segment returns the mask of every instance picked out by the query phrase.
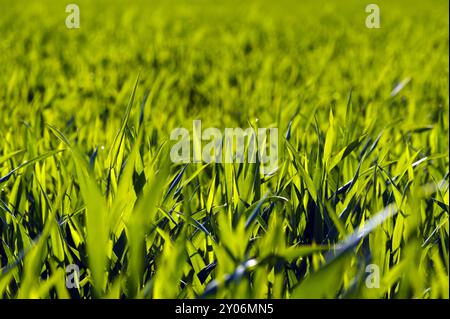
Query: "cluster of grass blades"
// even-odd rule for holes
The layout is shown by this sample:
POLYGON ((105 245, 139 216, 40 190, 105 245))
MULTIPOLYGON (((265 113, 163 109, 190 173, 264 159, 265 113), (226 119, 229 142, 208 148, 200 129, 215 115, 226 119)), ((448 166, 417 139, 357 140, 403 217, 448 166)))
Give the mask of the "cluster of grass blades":
MULTIPOLYGON (((90 18, 100 6, 80 0, 84 24, 78 34, 57 27, 60 19, 50 20, 34 38, 29 36, 33 21, 18 19, 16 23, 25 27, 13 32, 12 14, 0 19, 0 28, 7 30, 2 46, 11 48, 0 60, 2 65, 0 101, 0 280, 0 298, 449 298, 449 283, 448 16, 438 13, 449 4, 438 0, 434 6, 423 5, 419 14, 392 4, 388 6, 383 34, 350 28, 348 19, 355 19, 352 1, 342 1, 342 17, 330 18, 331 9, 320 12, 314 3, 291 9, 291 14, 265 2, 250 2, 235 9, 234 4, 218 2, 220 12, 207 2, 188 8, 182 0, 176 0, 176 9, 155 3, 160 15, 145 19, 145 7, 117 5, 118 9, 105 7, 104 15, 122 20, 125 30, 117 31, 109 21, 98 31, 90 18), (175 164, 170 161, 169 129, 189 123, 195 117, 218 127, 255 126, 279 128, 279 168, 270 175, 260 174, 259 163, 201 163, 175 164), (66 266, 77 265, 80 270, 80 288, 66 288, 66 266), (379 274, 379 286, 367 286, 368 268, 375 266, 379 274), (407 33, 424 48, 421 52, 411 50, 403 35, 407 33), (317 15, 300 23, 295 17, 303 10, 317 15), (374 43, 383 44, 387 52, 382 56, 376 55, 374 43), (71 60, 63 45, 81 52, 71 60), (415 29, 401 15, 417 18, 415 29), (310 35, 319 19, 324 23, 314 35, 310 35), (26 44, 26 52, 11 39, 15 38, 26 44), (235 31, 235 21, 242 24, 239 35, 235 31), (271 16, 264 15, 268 6, 274 10, 271 16), (147 29, 155 32, 146 43, 147 29), (136 80, 137 66, 142 70, 136 80), (41 58, 43 67, 34 63, 41 58)), ((48 1, 47 12, 59 12, 53 1, 48 1)), ((42 18, 42 10, 30 5, 31 12, 42 18)))

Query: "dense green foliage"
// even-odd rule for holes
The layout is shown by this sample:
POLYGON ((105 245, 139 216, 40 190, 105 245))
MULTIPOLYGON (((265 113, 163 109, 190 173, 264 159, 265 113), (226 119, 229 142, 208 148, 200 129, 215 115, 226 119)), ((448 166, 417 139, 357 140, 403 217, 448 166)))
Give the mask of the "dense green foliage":
POLYGON ((381 9, 381 29, 365 28, 365 3, 360 1, 219 1, 77 1, 81 11, 81 29, 66 29, 65 3, 58 1, 0 1, 0 296, 4 298, 193 298, 197 297, 302 298, 449 298, 449 150, 448 146, 449 120, 448 1, 377 1, 381 9), (176 127, 192 128, 192 119, 202 119, 204 127, 277 127, 279 131, 279 170, 268 176, 260 175, 257 163, 176 165, 169 160, 170 130, 176 127), (81 267, 81 288, 66 289, 66 268, 70 263, 81 267), (380 288, 366 287, 366 265, 379 266, 380 288))

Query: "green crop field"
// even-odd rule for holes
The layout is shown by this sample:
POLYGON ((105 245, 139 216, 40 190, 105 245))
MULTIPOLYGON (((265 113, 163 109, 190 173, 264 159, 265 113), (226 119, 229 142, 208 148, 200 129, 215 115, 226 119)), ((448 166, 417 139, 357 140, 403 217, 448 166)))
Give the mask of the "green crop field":
POLYGON ((159 1, 71 1, 79 6, 80 28, 68 28, 65 1, 0 0, 0 298, 443 298, 449 297, 449 1, 363 1, 359 0, 269 1, 181 0, 159 1), (182 127, 193 133, 193 120, 202 120, 202 128, 278 128, 278 137, 270 142, 277 145, 278 163, 275 171, 263 171, 260 160, 228 163, 203 161, 184 163, 171 161, 171 130, 182 127), (380 7, 380 28, 368 28, 366 6, 373 2, 380 7))

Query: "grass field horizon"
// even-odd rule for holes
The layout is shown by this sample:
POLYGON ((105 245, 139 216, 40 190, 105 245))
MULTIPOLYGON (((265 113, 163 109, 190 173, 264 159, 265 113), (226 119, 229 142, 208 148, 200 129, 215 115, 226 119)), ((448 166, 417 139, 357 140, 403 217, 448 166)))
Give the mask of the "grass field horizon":
POLYGON ((156 298, 314 298, 449 299, 449 1, 373 1, 381 8, 381 28, 366 28, 367 3, 355 0, 333 1, 184 1, 73 1, 80 7, 80 29, 67 29, 66 3, 49 0, 31 2, 0 0, 0 263, 0 298, 156 298), (194 120, 201 120, 203 128, 277 128, 278 168, 268 173, 260 170, 261 163, 174 163, 170 158, 172 130, 185 127, 192 134, 194 120), (67 286, 69 271, 77 268, 80 276, 75 288, 67 286))

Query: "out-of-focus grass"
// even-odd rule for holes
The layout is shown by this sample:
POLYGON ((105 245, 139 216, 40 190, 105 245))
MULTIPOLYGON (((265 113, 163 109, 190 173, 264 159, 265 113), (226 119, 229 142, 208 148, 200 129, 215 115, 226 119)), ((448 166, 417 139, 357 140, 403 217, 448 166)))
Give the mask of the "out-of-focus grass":
POLYGON ((449 125, 448 1, 379 1, 382 29, 366 29, 365 4, 360 1, 316 1, 301 3, 293 1, 161 1, 78 1, 81 11, 81 29, 67 30, 65 4, 58 1, 0 1, 0 296, 4 298, 83 298, 100 297, 157 298, 234 297, 267 298, 448 298, 449 250, 448 137, 449 125), (270 177, 261 176, 256 164, 173 165, 168 158, 170 129, 192 126, 192 119, 201 119, 204 127, 279 127, 279 170, 270 177), (65 289, 65 266, 76 263, 81 269, 81 288, 65 289), (369 289, 365 284, 369 263, 380 268, 380 288, 369 289))

